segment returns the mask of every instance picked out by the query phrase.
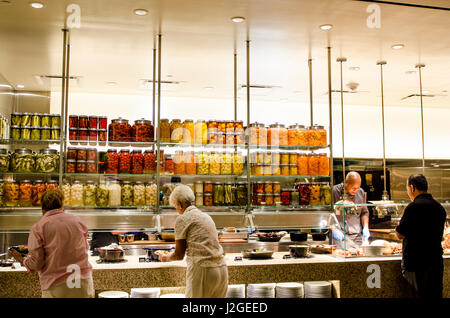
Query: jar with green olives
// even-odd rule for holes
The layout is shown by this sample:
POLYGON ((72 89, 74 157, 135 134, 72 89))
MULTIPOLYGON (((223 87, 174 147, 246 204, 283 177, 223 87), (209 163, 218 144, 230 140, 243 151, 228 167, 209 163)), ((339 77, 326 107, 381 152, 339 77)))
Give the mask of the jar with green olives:
POLYGON ((94 181, 87 181, 83 188, 83 200, 84 206, 96 206, 96 200, 97 196, 96 192, 97 188, 94 181))
POLYGON ((7 151, 6 149, 0 149, 0 172, 7 172, 9 171, 10 163, 10 155, 7 151))
POLYGON ((121 206, 133 206, 134 196, 133 186, 130 181, 124 181, 121 186, 121 206))

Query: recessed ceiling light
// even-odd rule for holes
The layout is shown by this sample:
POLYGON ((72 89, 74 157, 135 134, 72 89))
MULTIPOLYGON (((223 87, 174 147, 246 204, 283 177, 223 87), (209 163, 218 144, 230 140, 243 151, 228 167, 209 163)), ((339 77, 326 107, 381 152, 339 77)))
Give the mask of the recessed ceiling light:
POLYGON ((26 87, 22 84, 18 84, 16 87, 21 89, 22 88, 26 87))
POLYGON ((134 12, 135 14, 140 16, 144 16, 148 14, 148 10, 144 9, 135 9, 134 12))
POLYGON ((204 90, 212 90, 215 88, 211 87, 204 87, 204 90))
POLYGON ((428 94, 429 92, 429 90, 422 90, 422 94, 428 94))
POLYGON ((235 23, 240 23, 246 20, 245 19, 244 17, 232 17, 231 20, 235 23))
POLYGON ((39 9, 44 7, 44 4, 43 4, 39 2, 32 2, 31 1, 30 6, 34 8, 39 9))
POLYGON ((360 67, 354 66, 348 68, 350 69, 348 70, 353 71, 359 71, 360 69, 360 67))
POLYGON ((409 75, 414 74, 417 72, 414 70, 411 70, 404 72, 409 75))
POLYGON ((332 29, 333 25, 329 24, 323 24, 325 25, 320 25, 320 29, 323 30, 328 30, 332 29))
POLYGON ((107 82, 106 85, 111 86, 116 86, 117 84, 117 82, 107 82))
POLYGON ((394 44, 396 45, 392 45, 391 48, 395 50, 398 50, 404 48, 404 45, 402 44, 394 44))

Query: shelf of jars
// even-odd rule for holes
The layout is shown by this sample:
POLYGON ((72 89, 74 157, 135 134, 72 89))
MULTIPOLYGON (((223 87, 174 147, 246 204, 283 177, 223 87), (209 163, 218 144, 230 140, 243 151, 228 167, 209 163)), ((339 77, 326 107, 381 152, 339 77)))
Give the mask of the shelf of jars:
POLYGON ((22 139, 0 139, 0 144, 5 145, 23 144, 36 145, 54 144, 58 144, 60 143, 60 139, 55 140, 51 139, 40 140, 22 139))

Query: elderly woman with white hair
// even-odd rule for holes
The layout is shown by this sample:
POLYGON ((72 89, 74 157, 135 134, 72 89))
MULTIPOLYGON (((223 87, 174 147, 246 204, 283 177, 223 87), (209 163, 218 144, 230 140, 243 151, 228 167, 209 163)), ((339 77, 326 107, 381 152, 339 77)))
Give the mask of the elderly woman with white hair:
POLYGON ((179 185, 173 191, 169 199, 170 204, 174 207, 180 215, 177 217, 175 225, 175 234, 176 246, 175 251, 168 255, 159 255, 160 261, 182 260, 187 254, 186 288, 186 298, 225 298, 228 284, 228 272, 224 256, 224 251, 219 243, 217 230, 214 222, 209 215, 201 211, 194 205, 195 197, 191 188, 185 185, 179 185))

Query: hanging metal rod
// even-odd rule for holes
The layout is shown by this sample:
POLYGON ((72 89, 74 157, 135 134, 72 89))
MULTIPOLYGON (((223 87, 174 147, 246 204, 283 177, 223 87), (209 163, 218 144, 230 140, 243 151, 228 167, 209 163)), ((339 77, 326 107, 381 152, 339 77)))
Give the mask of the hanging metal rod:
POLYGON ((343 185, 344 183, 343 192, 343 200, 346 200, 346 196, 345 179, 346 178, 345 171, 345 154, 344 149, 345 151, 344 140, 344 108, 343 93, 344 95, 343 86, 343 73, 342 64, 347 61, 347 58, 343 57, 339 57, 336 61, 340 63, 340 82, 341 90, 340 88, 341 108, 341 119, 342 141, 342 159, 343 185))
MULTIPOLYGON (((333 150, 332 143, 333 145, 332 139, 333 141, 332 128, 332 90, 331 67, 331 47, 329 46, 327 47, 328 69, 328 90, 329 112, 329 138, 330 160, 329 164, 330 170, 330 184, 332 188, 334 184, 333 165, 333 150)), ((334 202, 334 198, 332 194, 331 199, 331 207, 333 211, 334 202)))
POLYGON ((63 174, 62 174, 64 167, 64 153, 65 133, 66 129, 65 120, 66 115, 65 111, 66 109, 65 104, 66 100, 66 96, 65 92, 66 88, 66 77, 68 77, 67 70, 67 51, 68 35, 69 29, 62 29, 63 35, 63 55, 61 83, 62 87, 61 96, 61 124, 60 122, 61 127, 60 140, 60 152, 59 175, 59 187, 62 188, 62 178, 63 174))
POLYGON ((385 146, 385 125, 384 104, 384 92, 383 71, 383 65, 385 65, 388 63, 385 61, 378 61, 376 64, 380 66, 381 92, 381 99, 382 121, 382 127, 383 149, 383 166, 384 186, 384 190, 382 196, 382 200, 388 200, 387 187, 386 163, 385 146))
MULTIPOLYGON (((246 40, 246 76, 247 108, 247 133, 249 133, 250 121, 250 40, 246 40)), ((250 145, 249 147, 250 141, 250 137, 247 146, 247 212, 251 212, 251 197, 250 176, 250 145)))
POLYGON ((421 124, 422 154, 422 174, 425 175, 425 165, 424 146, 424 125, 423 106, 423 101, 422 82, 422 78, 421 69, 426 66, 425 65, 425 64, 420 63, 415 65, 415 67, 419 69, 419 79, 420 93, 419 91, 420 97, 421 117, 421 124))
POLYGON ((233 87, 234 93, 234 121, 237 121, 237 82, 237 54, 238 53, 234 52, 234 83, 233 87))
POLYGON ((312 74, 312 60, 310 57, 308 60, 309 75, 310 97, 310 126, 312 126, 314 125, 313 118, 313 99, 312 74))
POLYGON ((161 131, 160 122, 161 100, 161 39, 162 35, 158 33, 158 72, 157 89, 158 95, 157 109, 157 114, 158 120, 157 127, 157 173, 156 177, 157 187, 157 199, 156 212, 159 213, 160 207, 159 192, 160 194, 160 168, 161 164, 160 151, 160 147, 161 131))

